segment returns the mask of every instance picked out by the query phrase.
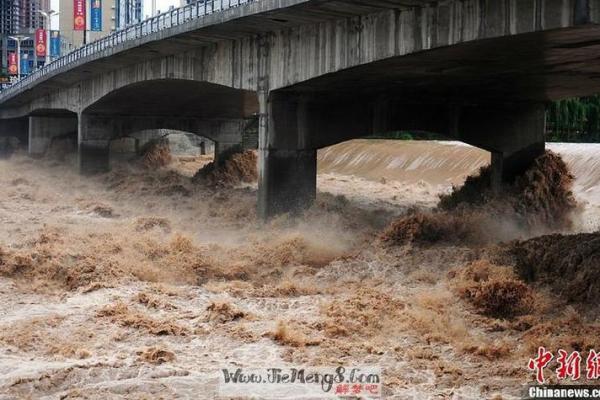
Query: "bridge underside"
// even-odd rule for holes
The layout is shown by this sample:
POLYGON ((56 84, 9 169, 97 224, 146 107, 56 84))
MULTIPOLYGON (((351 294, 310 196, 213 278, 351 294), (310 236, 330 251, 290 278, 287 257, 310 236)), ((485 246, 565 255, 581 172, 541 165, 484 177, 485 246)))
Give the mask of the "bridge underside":
POLYGON ((544 103, 565 97, 589 95, 600 92, 600 33, 598 1, 542 0, 497 1, 469 0, 438 2, 415 0, 364 1, 358 0, 265 0, 238 9, 237 17, 225 16, 222 21, 142 40, 123 51, 78 64, 67 73, 57 74, 5 102, 2 117, 29 116, 30 144, 43 127, 60 126, 55 131, 72 131, 76 121, 82 172, 106 171, 109 140, 143 129, 173 129, 197 133, 228 145, 239 140, 243 118, 259 114, 259 212, 264 217, 283 212, 300 210, 310 204, 316 193, 316 149, 350 139, 386 131, 417 130, 436 132, 492 151, 495 181, 509 180, 525 169, 544 148, 544 103), (68 116, 58 109, 77 111, 68 116), (70 121, 55 123, 40 118, 70 121))
POLYGON ((438 133, 482 148, 492 152, 494 182, 510 181, 525 170, 544 150, 545 119, 544 106, 549 101, 574 96, 592 95, 600 92, 600 26, 587 26, 491 39, 445 47, 364 65, 306 81, 271 93, 264 101, 266 113, 261 138, 261 155, 260 214, 266 217, 285 211, 297 211, 310 204, 315 195, 316 149, 346 140, 371 134, 402 130, 426 131, 438 133))
POLYGON ((316 195, 316 150, 342 141, 377 133, 401 130, 418 130, 434 132, 492 151, 495 182, 510 180, 525 169, 544 149, 544 105, 547 101, 577 95, 589 95, 600 91, 599 26, 587 25, 582 27, 505 37, 460 44, 388 59, 329 74, 278 90, 260 93, 235 89, 209 83, 175 79, 151 80, 130 85, 106 95, 78 114, 58 109, 36 110, 29 118, 29 145, 31 155, 42 153, 51 135, 78 134, 81 172, 90 173, 108 170, 109 141, 141 130, 173 129, 195 133, 215 140, 217 149, 225 149, 240 143, 244 118, 260 113, 260 150, 259 211, 264 218, 283 212, 296 212, 308 206, 316 195))
POLYGON ((246 120, 258 112, 258 100, 255 93, 204 82, 174 79, 149 80, 129 85, 110 93, 94 103, 81 112, 79 118, 79 136, 80 168, 83 173, 92 173, 106 171, 109 166, 109 156, 110 140, 130 135, 136 132, 167 129, 193 133, 210 139, 215 142, 215 158, 232 148, 241 145, 246 120))
POLYGON ((22 143, 28 143, 30 156, 42 156, 48 151, 55 140, 69 139, 78 142, 80 171, 85 174, 107 171, 109 166, 110 141, 145 131, 149 138, 154 131, 157 137, 163 129, 193 133, 214 141, 215 158, 235 147, 242 146, 242 137, 249 118, 253 118, 258 111, 258 100, 255 93, 203 82, 170 79, 166 80, 150 80, 126 86, 103 97, 79 113, 60 108, 37 109, 27 117, 0 120, 1 149, 14 148, 15 139, 22 143))
POLYGON ((347 140, 376 133, 404 130, 436 132, 492 152, 492 184, 498 187, 504 182, 510 182, 528 168, 535 158, 543 154, 545 146, 545 105, 540 103, 461 105, 407 103, 403 97, 355 97, 351 96, 317 97, 287 92, 274 92, 265 101, 267 111, 260 125, 259 162, 259 214, 265 218, 284 212, 299 212, 311 204, 316 194, 317 149, 347 140))
POLYGON ((213 119, 223 118, 228 119, 249 117, 258 112, 258 101, 255 92, 234 89, 220 85, 190 80, 170 79, 150 80, 133 84, 112 92, 82 111, 91 115, 150 116, 156 117, 161 116, 184 118, 213 119))
POLYGON ((586 25, 579 27, 539 32, 467 42, 388 59, 329 74, 282 89, 291 92, 312 94, 318 96, 335 94, 340 97, 355 96, 370 96, 383 94, 400 95, 409 103, 495 104, 505 102, 544 102, 571 97, 592 95, 600 92, 600 25, 586 25))

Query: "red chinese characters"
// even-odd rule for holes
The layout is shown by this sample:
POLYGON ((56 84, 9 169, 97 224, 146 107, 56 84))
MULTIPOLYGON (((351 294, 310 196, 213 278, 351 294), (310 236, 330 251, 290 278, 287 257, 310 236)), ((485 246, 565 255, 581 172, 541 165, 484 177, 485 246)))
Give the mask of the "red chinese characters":
POLYGON ((86 29, 86 0, 74 0, 74 5, 73 9, 74 15, 74 25, 73 29, 78 31, 82 31, 86 29))
POLYGON ((362 384, 356 383, 352 384, 346 383, 340 383, 335 386, 335 391, 334 391, 336 395, 345 396, 369 395, 374 396, 380 395, 380 388, 379 384, 362 384))
MULTIPOLYGON (((576 381, 580 379, 582 375, 582 367, 583 357, 580 352, 574 351, 570 353, 560 348, 556 360, 556 377, 560 380, 570 379, 576 381)), ((528 369, 535 372, 536 381, 541 384, 545 383, 544 370, 554 358, 554 355, 543 347, 539 347, 536 357, 529 360, 528 365, 528 369)), ((584 366, 585 370, 585 377, 589 380, 596 380, 600 379, 600 353, 591 348, 588 353, 584 366)))
POLYGON ((18 73, 18 68, 17 64, 19 61, 16 53, 9 53, 8 56, 8 71, 10 75, 17 75, 18 73))
POLYGON ((558 350, 559 355, 557 361, 559 365, 556 372, 558 379, 566 379, 569 377, 574 380, 578 380, 580 377, 581 360, 581 356, 579 352, 575 351, 569 355, 563 348, 558 350))
POLYGON ((42 57, 46 56, 47 48, 46 32, 44 29, 38 28, 35 32, 35 43, 36 54, 38 57, 42 57))
POLYGON ((553 358, 552 353, 547 351, 544 347, 539 347, 538 352, 538 356, 535 358, 529 360, 528 367, 531 370, 536 372, 536 380, 541 384, 545 383, 544 373, 544 369, 550 362, 553 358))
POLYGON ((600 378, 600 353, 598 353, 594 350, 590 350, 586 362, 586 371, 587 369, 586 377, 591 380, 595 380, 600 378))

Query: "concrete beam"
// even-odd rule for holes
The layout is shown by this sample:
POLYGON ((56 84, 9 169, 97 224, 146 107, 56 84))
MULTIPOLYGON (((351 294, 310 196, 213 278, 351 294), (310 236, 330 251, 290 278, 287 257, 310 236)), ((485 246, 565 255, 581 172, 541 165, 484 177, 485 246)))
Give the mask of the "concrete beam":
POLYGON ((72 117, 47 117, 29 116, 29 142, 28 151, 30 156, 37 157, 44 155, 49 148, 51 143, 54 138, 69 135, 77 136, 78 132, 78 120, 76 114, 72 117))
POLYGON ((244 120, 240 119, 206 119, 189 117, 167 116, 112 115, 100 115, 83 113, 92 126, 90 134, 95 135, 93 130, 99 130, 99 137, 111 139, 126 136, 130 136, 138 132, 157 130, 169 130, 193 133, 200 136, 205 137, 214 141, 220 141, 224 143, 241 143, 241 135, 244 120))

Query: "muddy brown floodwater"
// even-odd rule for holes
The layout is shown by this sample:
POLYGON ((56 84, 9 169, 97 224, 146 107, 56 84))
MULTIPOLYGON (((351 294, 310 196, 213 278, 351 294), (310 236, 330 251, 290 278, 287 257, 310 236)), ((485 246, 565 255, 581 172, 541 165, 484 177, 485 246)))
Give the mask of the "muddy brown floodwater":
POLYGON ((52 159, 34 160, 18 154, 0 164, 0 398, 63 399, 209 399, 216 398, 219 369, 227 366, 266 367, 289 365, 374 365, 382 367, 386 399, 446 399, 517 398, 534 376, 525 368, 538 346, 579 350, 600 349, 597 300, 594 270, 600 262, 598 231, 600 212, 599 146, 558 144, 548 146, 563 158, 575 177, 573 188, 579 207, 571 214, 572 226, 555 235, 531 239, 532 233, 515 230, 504 242, 480 243, 438 240, 434 242, 392 242, 381 239, 388 226, 406 214, 433 211, 441 194, 446 194, 489 161, 487 153, 458 143, 369 141, 359 139, 319 151, 318 202, 299 219, 280 217, 264 225, 258 222, 255 213, 256 184, 242 182, 234 188, 191 179, 197 170, 210 161, 207 157, 173 157, 166 167, 150 168, 142 162, 117 165, 107 174, 84 179, 75 172, 72 156, 60 162, 52 159), (567 279, 571 267, 574 279, 564 291, 556 280, 567 279), (537 262, 549 247, 554 261, 537 262), (571 251, 566 262, 561 248, 571 251))

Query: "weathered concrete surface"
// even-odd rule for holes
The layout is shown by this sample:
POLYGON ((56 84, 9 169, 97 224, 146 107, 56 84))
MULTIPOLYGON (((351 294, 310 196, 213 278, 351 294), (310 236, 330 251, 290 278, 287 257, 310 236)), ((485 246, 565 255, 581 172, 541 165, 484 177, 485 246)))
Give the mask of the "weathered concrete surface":
POLYGON ((462 141, 492 152, 492 183, 497 186, 502 182, 511 181, 527 169, 535 158, 543 154, 545 149, 545 108, 543 104, 526 104, 510 107, 473 107, 463 109, 458 118, 459 123, 456 135, 462 141))
MULTIPOLYGON (((356 90, 383 90, 394 86, 431 89, 438 82, 446 95, 465 86, 473 90, 459 93, 462 100, 469 95, 476 101, 486 83, 502 81, 504 85, 496 87, 515 99, 542 100, 597 91, 600 86, 594 78, 600 67, 596 57, 598 28, 593 24, 599 21, 600 0, 524 0, 516 1, 458 0, 435 3, 395 1, 359 4, 350 1, 296 0, 262 0, 145 37, 82 59, 67 69, 55 73, 23 92, 8 99, 0 98, 3 117, 24 115, 41 108, 64 108, 76 112, 82 112, 109 94, 132 85, 151 85, 153 80, 175 79, 209 83, 250 91, 289 88, 306 91, 356 90), (506 81, 522 85, 507 92, 506 81), (416 3, 423 7, 407 8, 416 3)), ((164 102, 165 98, 158 88, 154 93, 156 103, 164 102)))
POLYGON ((259 121, 259 172, 258 215, 265 219, 284 212, 298 213, 310 206, 316 197, 317 151, 318 146, 312 141, 320 123, 332 121, 336 128, 343 129, 342 119, 334 119, 330 109, 315 107, 302 97, 275 92, 268 98, 264 96, 260 98, 265 117, 259 121))
POLYGON ((30 156, 43 156, 49 148, 53 139, 58 137, 70 135, 77 137, 78 131, 78 126, 77 115, 70 116, 55 116, 51 117, 29 116, 29 136, 28 151, 30 156))
POLYGON ((89 175, 110 171, 110 140, 113 135, 113 121, 106 119, 99 119, 83 114, 78 114, 78 162, 80 174, 89 175))
POLYGON ((274 149, 259 149, 259 175, 258 214, 262 219, 267 219, 278 214, 285 213, 296 214, 311 206, 316 196, 317 158, 317 153, 316 149, 300 150, 274 149))
POLYGON ((240 120, 224 121, 220 122, 218 129, 218 135, 213 136, 214 144, 214 156, 215 162, 219 162, 225 155, 233 151, 237 151, 242 150, 242 140, 244 129, 246 125, 246 121, 242 119, 238 119, 240 120))
POLYGON ((26 143, 28 138, 28 123, 27 118, 19 118, 17 119, 10 119, 0 120, 0 157, 6 157, 13 153, 18 147, 26 143))
POLYGON ((171 153, 178 155, 199 155, 214 154, 215 149, 213 140, 187 133, 183 133, 178 131, 161 131, 169 136, 167 136, 171 153))
POLYGON ((168 129, 160 129, 156 130, 145 130, 136 132, 128 136, 124 136, 120 138, 111 140, 111 156, 114 151, 124 153, 137 154, 146 146, 153 142, 162 138, 167 139, 171 153, 177 155, 202 155, 214 153, 214 142, 207 138, 199 136, 195 134, 181 131, 168 129))
POLYGON ((90 126, 89 130, 86 134, 89 138, 102 139, 106 139, 110 140, 125 136, 130 136, 138 132, 152 130, 173 130, 193 133, 200 136, 208 138, 214 141, 222 141, 225 143, 241 143, 241 135, 244 125, 244 120, 208 120, 193 118, 165 117, 139 116, 134 115, 128 116, 90 115, 86 114, 82 114, 90 126))

